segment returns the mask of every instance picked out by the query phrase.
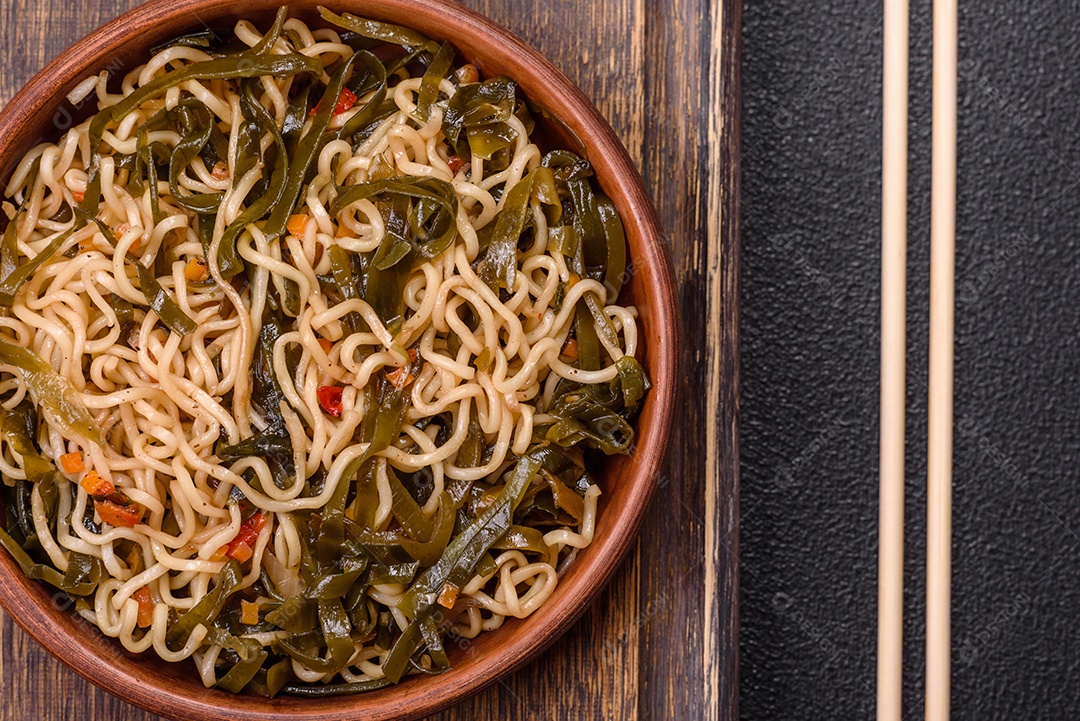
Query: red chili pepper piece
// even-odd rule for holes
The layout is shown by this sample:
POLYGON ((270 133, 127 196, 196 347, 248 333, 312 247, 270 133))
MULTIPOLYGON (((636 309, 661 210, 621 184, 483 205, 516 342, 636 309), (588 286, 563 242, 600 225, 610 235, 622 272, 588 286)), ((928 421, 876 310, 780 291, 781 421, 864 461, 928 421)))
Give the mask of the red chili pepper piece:
POLYGON ((339 386, 322 386, 317 389, 317 396, 320 407, 327 413, 334 417, 340 417, 342 412, 342 398, 343 388, 339 386))
MULTIPOLYGON (((347 88, 343 88, 338 98, 333 111, 334 115, 338 115, 345 112, 354 106, 357 100, 357 96, 352 91, 347 88)), ((321 99, 312 109, 309 114, 313 116, 317 113, 321 104, 321 99)))
POLYGON ((238 560, 245 561, 251 557, 251 550, 254 546, 260 532, 267 522, 267 516, 261 512, 257 512, 243 522, 235 538, 228 543, 227 555, 238 560))

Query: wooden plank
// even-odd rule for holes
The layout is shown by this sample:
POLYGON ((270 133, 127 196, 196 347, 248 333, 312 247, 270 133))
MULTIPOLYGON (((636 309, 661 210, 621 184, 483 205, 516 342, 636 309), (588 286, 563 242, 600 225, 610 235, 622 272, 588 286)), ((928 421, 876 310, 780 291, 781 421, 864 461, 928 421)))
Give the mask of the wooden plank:
POLYGON ((0 74, 0 102, 5 103, 46 63, 77 40, 108 20, 139 4, 139 0, 106 0, 94 3, 63 3, 56 0, 45 2, 33 2, 29 0, 4 0, 0 5, 0 23, 5 30, 4 37, 5 42, 0 50, 6 72, 0 74))
POLYGON ((713 4, 710 64, 708 236, 710 240, 707 268, 709 279, 707 332, 708 357, 704 374, 707 386, 706 468, 705 499, 706 532, 704 541, 705 559, 705 719, 738 719, 738 662, 739 442, 739 400, 740 204, 741 42, 741 2, 724 2, 713 4))
POLYGON ((667 488, 646 522, 643 534, 642 604, 651 618, 643 628, 643 648, 653 650, 642 664, 642 718, 737 719, 734 689, 737 661, 736 486, 737 478, 735 374, 737 370, 738 267, 736 181, 738 114, 737 95, 739 3, 726 1, 709 4, 695 0, 670 0, 650 5, 646 23, 648 69, 645 179, 656 198, 682 294, 684 357, 683 413, 674 437, 666 476, 667 488))
MULTIPOLYGON (((737 376, 738 254, 738 80, 739 4, 733 0, 707 4, 702 0, 618 0, 580 4, 570 0, 468 0, 467 4, 509 27, 543 52, 592 98, 620 135, 656 198, 682 292, 686 346, 682 411, 658 497, 633 553, 594 607, 541 659, 479 696, 435 717, 443 721, 480 718, 519 719, 736 719, 737 619, 737 392, 730 380, 737 376)), ((2 617, 0 627, 0 720, 91 718, 148 721, 156 717, 124 704, 77 678, 2 617)), ((0 99, 6 100, 47 60, 96 25, 132 5, 136 0, 109 0, 92 6, 0 0, 0 16, 11 31, 0 54, 8 71, 0 77, 0 99)))
POLYGON ((658 497, 643 527, 642 599, 646 613, 641 633, 647 657, 640 671, 643 690, 642 718, 704 719, 703 541, 705 524, 703 503, 706 419, 702 380, 698 374, 704 363, 705 295, 704 265, 709 244, 704 224, 706 215, 707 165, 704 152, 709 27, 704 3, 697 0, 671 0, 650 4, 647 20, 647 94, 649 98, 644 178, 653 195, 669 245, 681 298, 685 346, 683 356, 682 415, 672 437, 670 454, 658 497))
POLYGON ((153 721, 160 718, 128 704, 95 687, 67 669, 15 625, 9 617, 0 613, 0 658, 4 659, 0 672, 0 718, 4 721, 65 721, 71 719, 131 721, 153 721))

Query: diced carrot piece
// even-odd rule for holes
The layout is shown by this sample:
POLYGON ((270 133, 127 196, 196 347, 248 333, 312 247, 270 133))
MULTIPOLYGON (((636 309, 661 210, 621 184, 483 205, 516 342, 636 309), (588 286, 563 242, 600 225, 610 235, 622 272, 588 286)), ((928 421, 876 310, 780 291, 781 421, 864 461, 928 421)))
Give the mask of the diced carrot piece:
POLYGON ((569 338, 564 345, 561 351, 561 355, 573 360, 577 360, 579 353, 578 348, 578 344, 575 338, 569 338))
POLYGON ((220 181, 229 177, 229 169, 227 164, 223 161, 218 161, 214 166, 211 173, 212 178, 220 181))
POLYGON ((255 625, 259 623, 259 604, 256 602, 249 602, 245 600, 241 600, 241 623, 248 625, 255 625))
POLYGON ((87 472, 80 482, 80 486, 92 497, 98 499, 102 499, 113 494, 116 490, 114 485, 100 476, 96 471, 92 470, 87 472))
POLYGON ((322 386, 317 389, 317 396, 320 407, 327 413, 334 417, 340 417, 342 412, 342 400, 343 388, 339 386, 322 386))
POLYGON ((439 593, 437 599, 439 605, 449 609, 454 607, 459 591, 458 587, 450 583, 445 583, 439 593))
POLYGON ((266 514, 258 511, 242 523, 236 537, 228 545, 227 555, 242 562, 251 558, 252 550, 260 532, 265 525, 267 520, 266 514))
POLYGON ((91 237, 80 240, 78 247, 80 253, 88 252, 94 249, 93 238, 91 237))
POLYGON ((243 564, 252 558, 253 552, 251 547, 246 543, 241 543, 231 546, 227 555, 243 564))
POLYGON ((137 624, 139 628, 146 628, 151 626, 153 620, 154 604, 148 587, 144 586, 134 593, 132 597, 138 602, 138 619, 137 624))
POLYGON ((418 356, 418 350, 416 347, 408 348, 408 356, 411 362, 415 362, 418 356))
POLYGON ((209 276, 206 261, 201 258, 191 258, 185 267, 184 273, 186 280, 194 282, 204 282, 209 276))
POLYGON ((224 559, 228 557, 227 553, 229 549, 229 545, 223 545, 211 556, 209 560, 215 562, 223 561, 224 559))
POLYGON ((103 522, 116 527, 126 527, 131 528, 138 524, 141 518, 142 509, 138 504, 132 503, 125 505, 121 505, 110 500, 94 500, 95 509, 103 522))
POLYGON ((318 342, 324 353, 329 354, 333 346, 333 342, 330 339, 318 337, 318 342))
POLYGON ((401 389, 408 385, 414 379, 408 367, 400 367, 386 373, 386 378, 396 389, 401 389))
POLYGON ((84 191, 72 191, 73 200, 77 203, 81 203, 84 199, 85 195, 84 191))
POLYGON ((81 453, 77 451, 64 454, 60 457, 60 462, 62 469, 65 473, 78 473, 86 470, 81 453))
POLYGON ((310 216, 306 214, 294 214, 289 217, 286 226, 289 233, 298 237, 303 235, 305 228, 310 216))

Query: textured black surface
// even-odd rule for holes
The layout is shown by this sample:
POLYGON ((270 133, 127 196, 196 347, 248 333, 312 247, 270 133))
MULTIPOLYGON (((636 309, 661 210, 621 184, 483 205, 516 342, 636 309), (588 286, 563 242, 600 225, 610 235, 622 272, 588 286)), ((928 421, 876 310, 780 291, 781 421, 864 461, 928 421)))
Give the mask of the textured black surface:
MULTIPOLYGON (((744 179, 742 607, 741 707, 744 720, 873 718, 876 606, 879 253, 882 10, 879 3, 758 0, 744 6, 744 179)), ((961 3, 955 463, 953 716, 958 719, 1073 719, 1080 713, 1080 499, 1080 391, 1080 259, 1077 255, 1080 213, 1080 8, 1073 2, 961 3)), ((905 706, 909 719, 921 719, 924 592, 926 365, 930 125, 930 2, 913 2, 909 290, 909 382, 905 706)))

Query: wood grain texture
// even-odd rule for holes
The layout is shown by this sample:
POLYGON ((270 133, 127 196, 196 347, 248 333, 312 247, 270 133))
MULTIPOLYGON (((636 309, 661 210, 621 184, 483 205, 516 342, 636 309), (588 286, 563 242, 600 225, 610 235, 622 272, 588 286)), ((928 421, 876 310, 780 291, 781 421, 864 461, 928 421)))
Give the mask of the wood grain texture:
POLYGON ((741 96, 740 69, 741 5, 717 3, 712 6, 714 33, 710 41, 709 84, 710 107, 726 109, 709 115, 708 157, 710 169, 708 195, 708 236, 720 241, 708 243, 707 277, 706 422, 705 515, 705 577, 706 641, 704 651, 705 683, 705 703, 707 718, 738 717, 738 606, 739 442, 739 320, 740 274, 739 251, 740 188, 739 181, 741 96))
MULTIPOLYGON (((633 552, 591 610, 538 661, 465 703, 434 717, 442 721, 474 719, 737 719, 737 532, 738 102, 739 2, 612 0, 583 3, 572 0, 470 0, 465 3, 506 26, 543 52, 590 97, 615 128, 653 193, 675 265, 683 306, 684 378, 682 405, 660 491, 633 552)), ((0 721, 49 721, 74 718, 143 721, 157 718, 97 690, 60 665, 4 617, 0 630, 0 721)), ((6 101, 44 63, 98 24, 138 3, 128 0, 108 0, 92 5, 0 0, 6 43, 0 50, 6 72, 0 76, 0 100, 6 101)))

